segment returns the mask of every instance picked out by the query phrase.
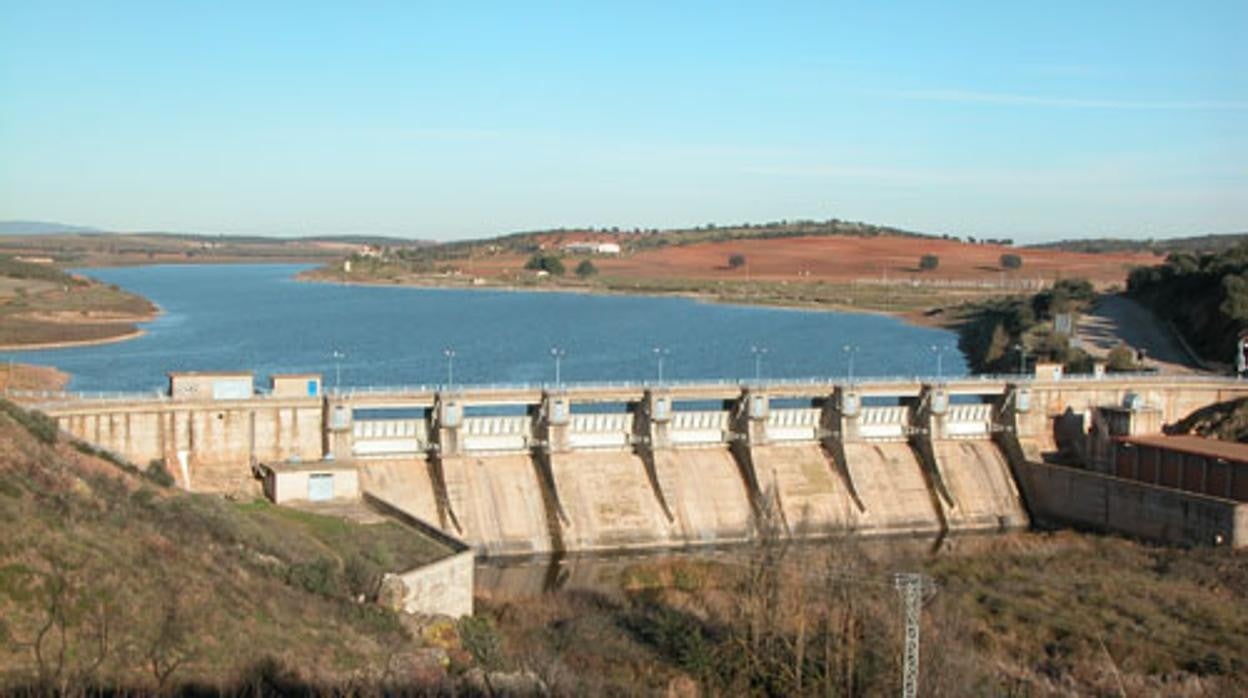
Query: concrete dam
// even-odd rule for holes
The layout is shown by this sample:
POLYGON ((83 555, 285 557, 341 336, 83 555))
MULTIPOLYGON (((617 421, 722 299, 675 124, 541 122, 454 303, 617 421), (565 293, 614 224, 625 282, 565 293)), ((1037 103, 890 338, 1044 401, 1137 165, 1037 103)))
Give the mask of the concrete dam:
POLYGON ((25 401, 54 417, 62 430, 142 465, 161 459, 181 486, 194 491, 255 491, 257 472, 286 469, 304 474, 297 487, 313 492, 311 478, 349 471, 364 493, 471 545, 482 556, 677 547, 749 541, 767 527, 794 537, 822 537, 849 531, 862 535, 961 533, 1028 527, 1031 516, 1020 468, 1065 448, 1063 430, 1086 433, 1095 408, 1132 401, 1156 408, 1169 423, 1204 405, 1248 394, 1248 385, 1230 379, 1145 376, 967 378, 952 380, 885 380, 672 384, 321 390, 319 375, 275 376, 268 392, 252 390, 250 373, 231 374, 171 374, 168 394, 140 396, 28 396, 25 401))

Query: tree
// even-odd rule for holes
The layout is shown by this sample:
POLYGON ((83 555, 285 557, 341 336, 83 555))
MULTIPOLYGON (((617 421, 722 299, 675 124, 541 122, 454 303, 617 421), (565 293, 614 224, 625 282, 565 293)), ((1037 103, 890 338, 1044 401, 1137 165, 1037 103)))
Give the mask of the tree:
POLYGON ((1021 256, 1011 253, 1002 254, 1000 258, 1000 264, 1003 268, 1011 270, 1016 270, 1022 267, 1023 263, 1021 256))
POLYGON ((525 269, 533 271, 545 271, 553 275, 559 276, 564 274, 565 270, 564 266, 559 258, 553 255, 547 255, 539 253, 534 255, 525 263, 525 269))
POLYGON ((1107 367, 1110 371, 1121 372, 1125 372, 1137 370, 1138 366, 1135 360, 1135 353, 1126 345, 1120 344, 1112 349, 1107 356, 1107 367))
POLYGON ((939 256, 932 254, 925 254, 920 258, 919 265, 920 270, 927 271, 935 270, 939 265, 939 256))
POLYGON ((585 259, 578 264, 575 270, 576 275, 581 278, 587 278, 596 274, 598 270, 591 260, 585 259))
POLYGON ((728 257, 728 267, 731 269, 736 269, 745 265, 746 259, 744 255, 739 253, 734 253, 728 257))

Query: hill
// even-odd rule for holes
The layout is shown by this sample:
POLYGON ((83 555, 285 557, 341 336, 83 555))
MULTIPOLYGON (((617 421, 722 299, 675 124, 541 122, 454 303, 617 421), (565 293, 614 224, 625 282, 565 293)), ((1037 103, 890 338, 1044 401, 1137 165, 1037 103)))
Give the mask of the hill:
POLYGON ((349 264, 335 263, 304 275, 310 278, 341 282, 428 285, 494 285, 512 287, 554 287, 591 291, 692 294, 733 302, 877 310, 916 314, 992 294, 1033 292, 1062 278, 1085 276, 1100 288, 1123 283, 1130 268, 1155 262, 1151 254, 1085 254, 1047 249, 1015 248, 1006 241, 961 240, 953 237, 925 235, 887 227, 833 220, 661 231, 562 230, 521 233, 491 239, 450 243, 418 249, 401 249, 348 257, 349 264), (587 242, 614 243, 620 253, 594 254, 575 244, 587 242))
POLYGON ((39 235, 65 233, 95 233, 104 232, 97 228, 71 225, 61 223, 42 221, 6 220, 0 222, 0 235, 39 235))
POLYGON ((355 598, 375 594, 382 570, 409 568, 441 554, 429 540, 396 523, 366 525, 275 507, 262 502, 235 503, 216 497, 189 494, 157 484, 169 476, 156 469, 143 476, 131 465, 101 457, 83 444, 64 443, 49 420, 0 400, 0 638, 0 693, 105 689, 127 695, 199 686, 201 691, 236 690, 258 681, 334 687, 418 680, 423 666, 437 682, 444 669, 436 662, 420 664, 420 644, 393 613, 355 598))
POLYGON ((1027 246, 1031 249, 1049 249, 1088 253, 1149 253, 1160 256, 1164 256, 1174 252, 1213 253, 1224 251, 1248 241, 1248 232, 1225 234, 1210 234, 1195 236, 1164 239, 1153 239, 1101 238, 1058 241, 1027 246))
POLYGON ((1136 269, 1131 273, 1128 284, 1128 294, 1176 327, 1195 351, 1205 360, 1222 364, 1233 364, 1238 338, 1248 331, 1248 243, 1219 252, 1199 255, 1184 251, 1171 253, 1163 264, 1136 269))

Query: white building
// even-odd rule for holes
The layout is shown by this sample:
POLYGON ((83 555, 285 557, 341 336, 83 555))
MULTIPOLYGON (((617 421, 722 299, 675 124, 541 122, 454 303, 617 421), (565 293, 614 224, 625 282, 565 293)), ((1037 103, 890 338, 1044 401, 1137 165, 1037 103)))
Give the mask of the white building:
POLYGON ((614 242, 604 242, 584 241, 582 242, 574 242, 568 243, 563 246, 564 251, 570 253, 579 254, 617 255, 621 253, 621 248, 619 244, 614 242))

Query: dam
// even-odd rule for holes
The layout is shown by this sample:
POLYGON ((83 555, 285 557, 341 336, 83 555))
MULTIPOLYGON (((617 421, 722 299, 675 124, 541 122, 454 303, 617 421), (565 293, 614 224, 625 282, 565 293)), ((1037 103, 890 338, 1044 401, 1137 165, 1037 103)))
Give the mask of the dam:
POLYGON ((1038 502, 1060 509, 1064 496, 1029 491, 1041 481, 1031 470, 1060 452, 1083 449, 1099 409, 1127 404, 1146 406, 1168 424, 1203 406, 1248 395, 1248 383, 1219 377, 1135 375, 1062 376, 1024 375, 947 379, 790 380, 786 381, 363 388, 324 391, 318 374, 275 376, 268 390, 255 391, 250 373, 171 373, 168 392, 142 395, 32 394, 13 396, 53 417, 63 431, 141 465, 161 460, 181 487, 199 492, 255 491, 258 476, 284 465, 305 473, 299 487, 312 491, 306 472, 349 472, 362 493, 469 544, 480 557, 682 547, 745 542, 770 530, 791 537, 816 538, 850 531, 862 535, 932 535, 1017 529, 1030 526, 1038 502))

